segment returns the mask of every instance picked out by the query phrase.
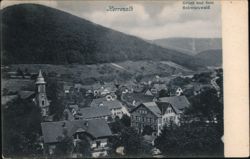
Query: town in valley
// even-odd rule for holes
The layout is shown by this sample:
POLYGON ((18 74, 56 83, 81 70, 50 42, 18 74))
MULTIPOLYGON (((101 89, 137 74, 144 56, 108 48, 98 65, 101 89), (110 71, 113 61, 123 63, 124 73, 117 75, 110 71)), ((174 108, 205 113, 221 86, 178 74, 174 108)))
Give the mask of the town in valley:
MULTIPOLYGON (((11 118, 29 118, 34 115, 36 119, 31 123, 24 123, 27 130, 30 129, 30 134, 33 139, 27 142, 42 155, 51 156, 66 154, 72 157, 112 157, 116 156, 124 157, 130 155, 152 157, 163 156, 167 154, 161 152, 162 148, 161 139, 165 134, 168 138, 168 133, 164 134, 163 132, 181 128, 186 129, 185 125, 196 125, 198 124, 204 128, 216 127, 220 125, 223 119, 217 110, 222 108, 215 108, 208 104, 217 104, 216 107, 219 107, 222 102, 222 69, 218 67, 212 68, 208 71, 184 75, 180 73, 164 77, 160 74, 145 78, 141 75, 132 76, 132 78, 124 81, 115 79, 107 81, 92 81, 87 85, 82 82, 74 82, 65 77, 66 75, 57 73, 52 70, 39 69, 30 71, 28 65, 22 68, 19 65, 15 66, 3 66, 2 71, 4 87, 2 90, 2 105, 6 118, 17 110, 17 117, 9 116, 11 118), (33 124, 38 124, 33 128, 29 128, 33 124), (210 99, 211 103, 207 103, 210 99)), ((127 69, 115 63, 116 68, 122 69, 127 69)), ((37 68, 43 67, 40 64, 37 68)))
POLYGON ((62 1, 28 1, 24 3, 5 0, 1 8, 1 99, 2 121, 2 157, 7 158, 154 158, 179 157, 224 157, 224 119, 222 47, 220 2, 214 1, 208 10, 194 9, 190 11, 183 8, 183 1, 128 2, 122 1, 62 1))

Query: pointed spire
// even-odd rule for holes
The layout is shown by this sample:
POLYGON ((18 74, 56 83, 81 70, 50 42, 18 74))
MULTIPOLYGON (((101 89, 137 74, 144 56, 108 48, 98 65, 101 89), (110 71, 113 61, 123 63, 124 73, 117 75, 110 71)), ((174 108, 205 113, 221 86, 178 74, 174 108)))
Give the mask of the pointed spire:
POLYGON ((40 69, 39 72, 37 79, 36 84, 45 84, 46 82, 45 83, 44 78, 40 69))
POLYGON ((41 70, 39 70, 39 73, 38 78, 43 78, 43 76, 41 70))

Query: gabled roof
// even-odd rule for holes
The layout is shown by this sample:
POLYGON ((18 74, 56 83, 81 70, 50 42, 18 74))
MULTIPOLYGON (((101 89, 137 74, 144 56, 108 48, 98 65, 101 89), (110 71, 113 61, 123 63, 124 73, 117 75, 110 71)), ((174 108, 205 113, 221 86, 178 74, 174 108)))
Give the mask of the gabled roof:
POLYGON ((112 135, 111 131, 106 121, 101 119, 94 119, 92 120, 87 120, 89 121, 83 120, 75 120, 71 121, 65 120, 67 121, 49 122, 45 122, 41 123, 43 137, 44 139, 44 143, 54 143, 59 142, 60 138, 64 137, 65 131, 66 133, 66 135, 70 137, 76 133, 77 132, 85 132, 90 135, 94 138, 98 138, 110 136, 112 135))
POLYGON ((102 98, 93 99, 90 105, 92 107, 96 107, 100 105, 102 103, 107 100, 106 97, 102 97, 102 98))
POLYGON ((161 111, 155 102, 146 102, 148 103, 143 103, 139 105, 130 112, 131 113, 138 109, 140 107, 145 107, 150 111, 157 117, 161 117, 161 111))
POLYGON ((113 109, 121 109, 123 105, 122 104, 120 101, 116 100, 111 100, 109 101, 103 101, 103 106, 107 106, 110 110, 113 109))
POLYGON ((117 109, 122 108, 122 104, 119 100, 115 99, 116 100, 111 100, 107 101, 106 97, 101 98, 93 99, 93 101, 92 101, 90 106, 93 107, 98 107, 102 106, 100 107, 104 106, 108 107, 110 110, 113 109, 117 109))
POLYGON ((63 88, 65 90, 69 90, 74 86, 68 85, 64 85, 63 88))
POLYGON ((159 91, 163 89, 167 89, 167 86, 164 84, 160 84, 156 83, 151 87, 157 89, 159 91))
POLYGON ((80 112, 81 115, 80 116, 84 118, 82 119, 87 119, 100 117, 107 116, 111 115, 111 110, 110 112, 109 108, 105 107, 87 107, 85 108, 81 108, 79 112, 80 112))
POLYGON ((173 108, 176 112, 177 113, 178 113, 185 108, 189 107, 190 104, 187 98, 185 97, 187 96, 173 96, 171 97, 165 97, 159 98, 160 103, 161 102, 165 102, 171 104, 173 108))
POLYGON ((162 115, 161 111, 155 102, 149 102, 147 103, 143 103, 143 105, 147 107, 150 111, 158 117, 161 117, 161 113, 162 115))
POLYGON ((135 100, 137 105, 141 104, 142 103, 148 102, 152 102, 154 98, 154 96, 144 95, 146 94, 140 93, 127 93, 129 94, 125 94, 124 97, 127 102, 133 103, 134 99, 135 100))

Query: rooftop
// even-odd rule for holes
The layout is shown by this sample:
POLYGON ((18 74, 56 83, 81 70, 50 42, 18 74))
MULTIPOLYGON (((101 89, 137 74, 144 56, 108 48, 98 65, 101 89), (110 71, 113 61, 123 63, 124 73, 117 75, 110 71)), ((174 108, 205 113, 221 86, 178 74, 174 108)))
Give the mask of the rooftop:
POLYGON ((171 97, 163 97, 159 99, 161 103, 162 102, 163 102, 171 104, 174 110, 178 113, 185 108, 189 107, 190 104, 187 98, 185 97, 187 96, 173 96, 171 97))
POLYGON ((83 120, 76 120, 70 121, 64 120, 66 121, 50 122, 45 122, 41 123, 43 137, 44 139, 44 143, 53 143, 60 142, 60 138, 64 137, 66 135, 65 134, 70 137, 81 130, 81 132, 85 132, 90 135, 94 138, 98 138, 110 136, 112 135, 111 131, 106 121, 99 119, 95 119, 91 120, 87 120, 89 121, 83 120))
POLYGON ((84 108, 81 108, 79 112, 80 112, 81 115, 79 115, 85 119, 95 118, 100 117, 107 116, 111 115, 111 110, 110 112, 109 108, 105 107, 88 107, 84 108))

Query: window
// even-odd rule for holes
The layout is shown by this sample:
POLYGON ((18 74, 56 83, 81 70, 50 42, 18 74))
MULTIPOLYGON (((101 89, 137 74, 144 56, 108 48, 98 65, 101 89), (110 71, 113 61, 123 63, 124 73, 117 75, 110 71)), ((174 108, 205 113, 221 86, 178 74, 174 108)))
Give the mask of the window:
POLYGON ((137 121, 140 121, 140 117, 138 115, 136 118, 137 121))
POLYGON ((101 143, 101 141, 96 141, 96 146, 97 148, 100 147, 101 143))
POLYGON ((43 99, 42 101, 42 106, 46 105, 45 104, 45 101, 43 99))

